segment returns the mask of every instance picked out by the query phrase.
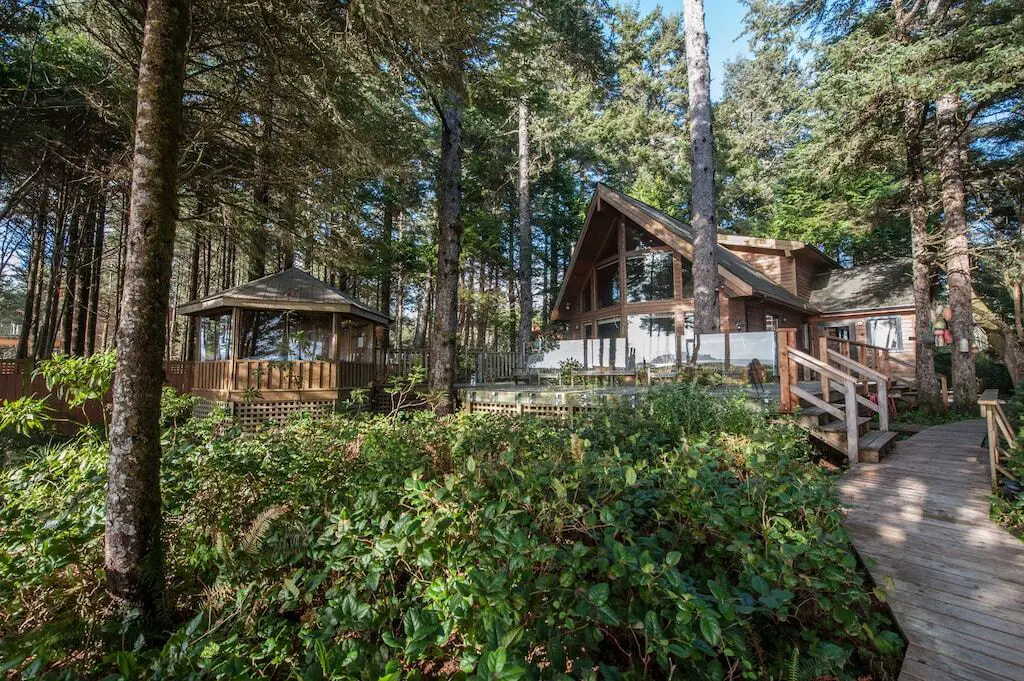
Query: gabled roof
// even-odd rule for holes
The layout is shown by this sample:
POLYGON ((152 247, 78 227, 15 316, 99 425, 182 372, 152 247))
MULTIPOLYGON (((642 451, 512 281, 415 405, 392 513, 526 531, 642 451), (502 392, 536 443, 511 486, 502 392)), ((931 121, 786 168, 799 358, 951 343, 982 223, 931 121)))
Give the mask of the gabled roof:
MULTIPOLYGON (((565 279, 553 308, 556 313, 560 310, 570 274, 574 267, 596 206, 605 202, 643 228, 692 260, 693 234, 688 225, 624 193, 599 183, 589 208, 586 223, 573 251, 565 279)), ((719 274, 725 286, 739 296, 757 295, 786 306, 813 314, 819 312, 815 306, 767 278, 739 257, 725 248, 718 248, 719 274)))
POLYGON ((850 312, 891 308, 914 307, 912 260, 907 257, 878 263, 828 271, 816 276, 810 297, 811 302, 825 313, 850 312))
POLYGON ((838 268, 842 266, 813 245, 799 241, 721 233, 717 236, 720 245, 754 248, 761 248, 785 252, 787 254, 797 254, 815 260, 832 268, 838 268))
POLYGON ((247 309, 274 309, 346 313, 386 325, 390 320, 388 316, 305 272, 296 268, 290 268, 280 272, 263 277, 220 292, 199 300, 189 302, 178 307, 178 312, 188 315, 212 312, 235 307, 247 309))

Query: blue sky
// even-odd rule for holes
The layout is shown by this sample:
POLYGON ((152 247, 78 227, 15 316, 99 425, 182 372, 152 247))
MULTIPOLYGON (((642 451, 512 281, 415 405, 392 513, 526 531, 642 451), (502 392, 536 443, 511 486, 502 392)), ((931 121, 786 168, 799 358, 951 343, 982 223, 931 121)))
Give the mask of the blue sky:
MULTIPOLYGON (((746 10, 739 0, 705 0, 705 23, 709 38, 709 57, 711 72, 711 92, 713 101, 721 97, 724 78, 724 65, 728 61, 748 54, 746 38, 740 38, 743 28, 743 20, 746 10)), ((624 0, 620 4, 638 6, 642 12, 649 12, 659 5, 667 12, 682 13, 682 0, 624 0)))

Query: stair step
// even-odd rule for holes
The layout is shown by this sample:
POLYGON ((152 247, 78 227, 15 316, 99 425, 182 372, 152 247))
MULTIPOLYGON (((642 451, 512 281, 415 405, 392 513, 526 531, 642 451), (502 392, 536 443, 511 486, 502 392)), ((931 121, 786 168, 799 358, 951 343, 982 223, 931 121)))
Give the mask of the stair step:
MULTIPOLYGON (((836 420, 819 426, 820 430, 828 432, 840 432, 846 430, 846 423, 843 421, 836 420)), ((857 421, 858 429, 871 421, 871 417, 867 416, 858 416, 857 421)))
POLYGON ((860 439, 859 444, 859 453, 858 457, 859 461, 866 463, 878 463, 887 451, 891 443, 895 441, 897 433, 890 431, 883 432, 877 431, 871 431, 860 439))
POLYGON ((866 435, 860 438, 858 447, 862 450, 869 450, 880 451, 897 437, 897 433, 892 431, 876 431, 872 430, 866 435))

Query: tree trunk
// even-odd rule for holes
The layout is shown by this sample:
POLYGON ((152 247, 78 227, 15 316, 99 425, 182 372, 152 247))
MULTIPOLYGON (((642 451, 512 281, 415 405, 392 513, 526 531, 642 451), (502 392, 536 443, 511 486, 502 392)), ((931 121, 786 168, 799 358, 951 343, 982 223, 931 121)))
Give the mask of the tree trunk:
POLYGON ((412 345, 413 349, 421 349, 426 347, 427 335, 427 331, 429 324, 431 308, 432 292, 432 276, 428 273, 421 287, 417 309, 417 317, 413 334, 412 345))
MULTIPOLYGON (((203 237, 203 206, 202 201, 197 198, 197 212, 196 221, 193 231, 193 241, 190 256, 189 284, 187 296, 191 302, 199 298, 200 269, 203 237)), ((194 316, 189 316, 186 322, 182 356, 185 361, 195 361, 196 339, 196 331, 198 323, 198 318, 194 316)))
POLYGON ((1022 284, 1019 280, 1012 283, 1012 292, 1014 315, 1014 325, 1015 331, 1018 337, 1024 339, 1024 310, 1022 310, 1022 284))
POLYGON ((925 109, 920 102, 908 99, 904 106, 904 130, 907 160, 908 196, 913 262, 913 285, 915 305, 915 372, 918 407, 929 413, 937 413, 946 406, 941 404, 939 386, 934 363, 934 338, 931 319, 933 278, 935 269, 935 246, 932 242, 927 225, 927 215, 921 141, 920 136, 925 109))
POLYGON ((715 213, 714 156, 707 36, 705 30, 703 0, 684 0, 685 37, 688 73, 691 155, 691 226, 694 234, 693 265, 695 326, 696 333, 716 333, 720 331, 720 313, 717 244, 717 221, 715 213))
POLYGON ((972 279, 967 231, 965 182, 961 163, 962 145, 960 137, 959 98, 954 93, 941 96, 936 103, 937 138, 946 249, 945 258, 950 306, 952 314, 950 327, 953 338, 952 349, 952 382, 954 410, 966 413, 974 409, 977 397, 977 386, 974 359, 971 349, 973 338, 972 279))
POLYGON ((130 219, 130 209, 128 192, 123 191, 121 196, 122 202, 121 226, 118 236, 118 251, 116 271, 116 281, 114 301, 113 345, 116 349, 117 339, 117 330, 120 326, 121 300, 123 295, 125 270, 124 263, 126 258, 127 232, 130 219))
POLYGON ((76 282, 74 287, 76 291, 72 339, 72 354, 79 356, 85 356, 85 339, 91 293, 90 288, 92 280, 91 273, 92 263, 95 256, 93 245, 95 238, 97 209, 95 196, 89 202, 86 215, 85 226, 79 238, 79 255, 77 259, 75 275, 76 282))
POLYGON ((81 259, 82 214, 77 211, 72 216, 67 249, 63 300, 61 301, 63 312, 62 319, 61 338, 62 352, 66 354, 73 354, 72 341, 73 321, 77 297, 77 273, 81 259))
POLYGON ((530 165, 529 112, 525 99, 521 99, 518 108, 518 152, 519 156, 517 189, 518 201, 519 256, 519 268, 518 273, 520 293, 520 310, 518 348, 521 366, 525 366, 527 349, 532 337, 533 296, 532 285, 532 222, 529 179, 530 165))
MULTIPOLYGON (((392 275, 395 205, 393 191, 389 183, 385 183, 384 190, 383 219, 382 230, 383 254, 385 270, 380 289, 380 310, 386 315, 391 315, 392 288, 394 284, 392 275)), ((391 325, 390 321, 383 327, 382 344, 382 349, 386 352, 390 350, 391 344, 391 325)))
POLYGON ((56 328, 58 319, 59 291, 61 287, 66 229, 65 225, 67 196, 66 192, 58 209, 53 248, 51 256, 50 269, 45 305, 45 315, 34 344, 34 358, 39 359, 47 358, 51 356, 56 335, 56 328))
POLYGON ((104 187, 98 199, 98 203, 93 245, 93 257, 90 274, 91 281, 86 328, 85 353, 90 356, 95 353, 98 315, 100 299, 100 291, 106 216, 106 196, 104 187))
POLYGON ((37 311, 36 305, 37 289, 41 288, 41 271, 47 231, 48 201, 48 188, 43 186, 30 246, 30 250, 26 297, 23 312, 23 321, 16 350, 16 359, 24 359, 28 357, 29 343, 29 337, 37 311))
POLYGON ((451 60, 450 82, 445 85, 439 112, 441 120, 441 163, 437 189, 438 205, 438 256, 434 289, 434 316, 430 342, 429 385, 432 391, 444 391, 447 400, 439 406, 439 411, 446 413, 454 410, 455 402, 456 335, 458 318, 459 265, 462 233, 461 212, 461 150, 464 69, 463 56, 452 54, 451 60))
POLYGON ((114 382, 106 506, 105 563, 108 590, 119 604, 149 616, 161 614, 164 578, 160 525, 160 402, 163 379, 162 353, 168 306, 177 206, 177 165, 181 128, 181 107, 190 16, 190 0, 148 0, 137 88, 137 109, 127 256, 121 322, 117 332, 118 359, 114 382))

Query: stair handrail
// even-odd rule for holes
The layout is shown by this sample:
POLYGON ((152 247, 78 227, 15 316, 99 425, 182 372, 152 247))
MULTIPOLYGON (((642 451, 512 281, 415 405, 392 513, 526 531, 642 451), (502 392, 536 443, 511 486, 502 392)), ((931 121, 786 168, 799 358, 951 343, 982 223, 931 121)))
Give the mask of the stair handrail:
MULTIPOLYGON (((833 336, 826 336, 822 337, 828 342, 835 342, 841 349, 845 345, 847 349, 845 353, 839 353, 852 359, 850 349, 853 345, 870 352, 875 364, 882 366, 877 370, 891 377, 890 363, 892 359, 888 348, 854 340, 844 339, 833 336)), ((861 364, 868 365, 866 361, 861 364)), ((864 359, 866 359, 866 353, 864 359)))
POLYGON ((843 382, 851 382, 856 385, 859 381, 855 377, 821 361, 817 358, 796 348, 791 348, 787 349, 790 356, 799 359, 798 363, 808 367, 819 373, 824 373, 828 374, 830 378, 843 382))
MULTIPOLYGON (((844 422, 847 438, 847 458, 851 465, 858 462, 859 454, 859 436, 857 386, 859 382, 856 378, 810 355, 790 346, 785 349, 787 360, 799 365, 804 366, 821 375, 823 379, 823 386, 826 391, 822 395, 822 401, 836 410, 833 414, 844 422), (831 389, 830 380, 840 381, 843 385, 844 401, 841 417, 836 412, 840 411, 836 405, 832 405, 829 400, 831 389)), ((791 385, 786 388, 806 400, 809 394, 795 385, 796 372, 790 372, 791 385)))
POLYGON ((884 433, 889 431, 889 414, 888 393, 890 378, 883 373, 875 370, 859 362, 828 348, 823 343, 823 348, 829 359, 842 365, 850 371, 867 378, 874 378, 876 383, 877 397, 877 403, 865 398, 858 398, 858 403, 879 414, 879 431, 884 433))
POLYGON ((990 389, 983 392, 978 401, 982 414, 986 420, 991 482, 993 489, 998 483, 998 474, 1002 474, 1010 480, 1020 481, 1000 462, 1008 458, 1007 448, 1012 448, 1016 441, 1008 418, 1003 408, 996 389, 990 389), (1001 444, 1001 438, 1006 441, 1006 449, 1001 444))

